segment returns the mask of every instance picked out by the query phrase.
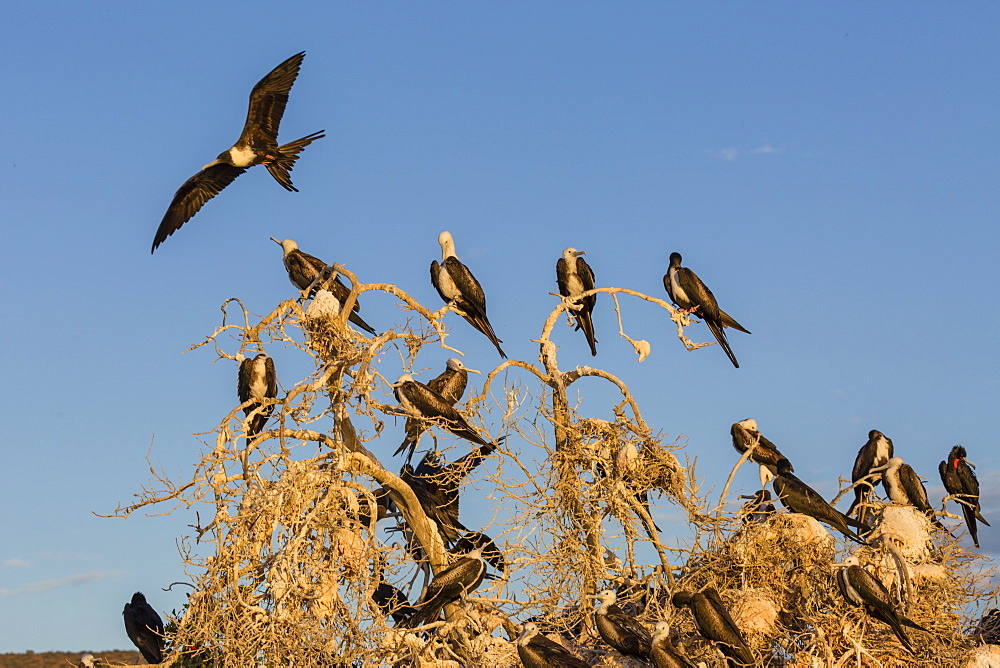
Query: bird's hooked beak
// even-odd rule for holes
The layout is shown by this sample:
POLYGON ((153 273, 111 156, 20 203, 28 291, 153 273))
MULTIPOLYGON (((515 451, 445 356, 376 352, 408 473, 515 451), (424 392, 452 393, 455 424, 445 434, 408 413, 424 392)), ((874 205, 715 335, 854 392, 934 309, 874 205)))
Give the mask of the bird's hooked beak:
POLYGON ((574 255, 577 257, 583 255, 587 254, 586 253, 585 251, 578 251, 580 250, 576 251, 574 255))
POLYGON ((279 240, 273 237, 270 237, 270 239, 279 245, 282 245, 282 242, 279 240))
POLYGON ((465 367, 465 370, 470 373, 482 374, 481 373, 481 371, 465 367))
MULTIPOLYGON (((962 460, 972 468, 975 470, 976 466, 966 458, 963 457, 962 460)), ((956 463, 956 467, 957 469, 957 465, 956 463)))

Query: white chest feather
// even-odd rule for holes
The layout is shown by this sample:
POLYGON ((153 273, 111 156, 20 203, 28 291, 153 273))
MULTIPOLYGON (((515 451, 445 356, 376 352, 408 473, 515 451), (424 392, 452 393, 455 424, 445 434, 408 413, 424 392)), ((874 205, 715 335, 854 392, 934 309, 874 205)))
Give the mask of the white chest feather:
POLYGON ((874 463, 875 466, 881 466, 888 462, 891 455, 888 441, 883 437, 879 437, 876 441, 876 446, 875 450, 874 463))
POLYGON ((457 286, 451 277, 446 267, 441 265, 438 271, 438 283, 441 292, 448 301, 459 299, 462 295, 457 286))
POLYGON ((254 162, 257 158, 257 154, 252 149, 248 147, 239 148, 234 146, 229 151, 230 157, 233 164, 238 167, 248 167, 254 164, 254 162))
POLYGON ((893 503, 904 505, 910 505, 910 501, 902 485, 898 469, 893 473, 889 474, 884 480, 890 499, 893 503))
POLYGON ((571 297, 582 293, 585 289, 582 281, 579 275, 575 272, 572 272, 567 275, 566 286, 571 297))
POLYGON ((250 397, 257 399, 264 398, 267 392, 266 363, 264 360, 254 360, 253 365, 253 372, 251 376, 250 391, 250 397))
POLYGON ((676 269, 669 269, 669 279, 673 293, 674 300, 679 305, 690 303, 690 300, 681 286, 678 277, 678 273, 676 269))

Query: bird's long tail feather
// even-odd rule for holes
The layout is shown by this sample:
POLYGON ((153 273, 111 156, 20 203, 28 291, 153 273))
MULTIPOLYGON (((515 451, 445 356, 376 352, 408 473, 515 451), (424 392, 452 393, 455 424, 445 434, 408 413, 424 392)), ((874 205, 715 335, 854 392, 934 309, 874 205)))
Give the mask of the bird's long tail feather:
POLYGON ((273 160, 265 163, 266 168, 277 182, 288 191, 299 192, 292 184, 290 173, 301 151, 314 140, 325 137, 325 131, 321 130, 289 143, 278 147, 278 156, 273 160))

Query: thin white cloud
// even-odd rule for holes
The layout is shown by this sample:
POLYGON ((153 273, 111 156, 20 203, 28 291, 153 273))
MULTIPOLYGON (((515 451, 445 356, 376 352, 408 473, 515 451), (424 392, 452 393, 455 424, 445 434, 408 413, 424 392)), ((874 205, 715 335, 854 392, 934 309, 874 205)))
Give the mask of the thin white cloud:
POLYGON ((737 160, 740 151, 736 148, 726 148, 718 152, 719 156, 728 161, 733 161, 737 160))
POLYGON ((781 148, 777 148, 772 146, 768 144, 765 144, 755 149, 754 149, 753 153, 758 154, 778 154, 784 152, 785 149, 781 148))
POLYGON ((18 558, 11 558, 3 560, 0 564, 6 567, 27 567, 31 565, 31 562, 18 558))
POLYGON ((12 596, 25 593, 35 593, 51 591, 57 589, 123 576, 124 571, 93 571, 63 578, 46 580, 24 584, 19 587, 8 589, 0 588, 0 596, 12 596))

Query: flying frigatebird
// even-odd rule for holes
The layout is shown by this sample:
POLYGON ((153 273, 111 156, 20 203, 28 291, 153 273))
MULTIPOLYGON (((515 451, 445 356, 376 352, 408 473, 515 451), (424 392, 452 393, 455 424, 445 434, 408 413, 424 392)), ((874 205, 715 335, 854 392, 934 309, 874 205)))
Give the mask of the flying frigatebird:
MULTIPOLYGON (((750 460, 764 467, 772 474, 777 474, 777 462, 785 458, 776 446, 759 432, 756 420, 749 418, 735 423, 731 427, 732 442, 734 449, 742 455, 748 451, 751 446, 755 446, 749 456, 750 460)), ((767 482, 762 479, 762 486, 767 482)), ((790 466, 790 472, 795 470, 790 466)))
POLYGON ((656 668, 696 668, 695 664, 682 655, 674 645, 670 636, 670 625, 663 620, 656 623, 651 646, 651 657, 656 668))
POLYGON ((602 591, 593 598, 598 602, 598 606, 595 610, 595 623, 599 633, 603 640, 623 655, 640 659, 646 661, 652 660, 650 655, 651 651, 652 637, 643 625, 633 617, 627 614, 616 604, 617 598, 616 592, 610 589, 602 591))
MULTIPOLYGON (((893 457, 894 450, 892 441, 879 431, 874 429, 869 432, 867 442, 859 451, 852 470, 852 483, 856 483, 872 474, 875 468, 883 466, 893 457)), ((876 479, 865 483, 857 484, 854 489, 855 498, 845 514, 850 515, 858 508, 858 520, 865 524, 868 513, 868 510, 862 502, 868 498, 879 481, 877 477, 876 479)))
POLYGON ((556 266, 557 283, 562 296, 572 299, 576 303, 570 311, 575 319, 577 324, 576 329, 582 329, 586 338, 593 356, 597 355, 596 343, 592 315, 593 309, 596 303, 597 295, 593 294, 579 300, 574 298, 586 291, 594 290, 595 284, 594 274, 588 263, 581 256, 586 253, 568 246, 564 251, 556 266))
POLYGON ((863 531, 870 531, 869 527, 850 517, 845 516, 827 503, 822 496, 795 476, 787 459, 781 459, 777 464, 778 475, 774 479, 772 485, 782 504, 793 512, 810 516, 831 526, 858 543, 867 544, 865 540, 850 529, 848 525, 853 526, 863 531))
MULTIPOLYGON (((481 373, 480 371, 466 367, 460 359, 453 357, 447 360, 445 371, 429 381, 427 385, 430 389, 436 392, 453 407, 463 396, 467 386, 468 378, 468 373, 481 373)), ((405 439, 393 454, 396 455, 408 448, 406 462, 410 461, 418 443, 420 437, 426 426, 423 420, 411 417, 406 419, 405 428, 405 439)))
POLYGON ((972 466, 967 459, 967 450, 962 446, 953 446, 946 461, 939 462, 939 471, 941 479, 948 493, 961 504, 964 517, 975 546, 979 547, 978 537, 977 520, 988 526, 990 526, 982 515, 979 496, 979 485, 972 466))
POLYGON ((751 333, 720 308, 713 293, 692 270, 681 266, 682 256, 676 252, 670 254, 668 271, 663 278, 664 286, 671 299, 679 308, 693 313, 704 321, 735 367, 740 367, 725 335, 724 330, 727 326, 748 334, 751 333))
POLYGON ((912 654, 913 648, 903 629, 903 625, 930 633, 931 632, 898 613, 885 586, 862 566, 856 556, 850 556, 842 563, 842 567, 837 574, 837 585, 845 599, 853 605, 862 607, 872 617, 888 625, 904 647, 912 654))
MULTIPOLYGON (((271 240, 280 245, 283 251, 283 260, 290 282, 302 291, 309 290, 307 297, 312 297, 319 289, 325 289, 332 293, 342 306, 347 300, 351 290, 342 282, 337 274, 332 271, 332 267, 315 257, 300 250, 296 242, 290 239, 280 240, 271 236, 271 240)), ((376 330, 359 316, 360 302, 356 300, 348 317, 349 321, 370 334, 376 334, 376 330)))
POLYGON ((482 583, 486 574, 486 564, 478 548, 457 560, 439 572, 431 581, 416 607, 416 613, 402 625, 413 628, 436 621, 444 607, 476 590, 482 583))
POLYGON ((151 253, 168 237, 194 216, 205 203, 220 192, 241 174, 254 165, 263 164, 278 183, 288 191, 296 191, 289 174, 301 151, 314 140, 325 136, 322 130, 281 146, 277 142, 279 126, 288 100, 289 92, 298 74, 305 52, 300 52, 281 63, 255 85, 250 95, 248 114, 242 133, 236 143, 186 181, 176 192, 156 232, 151 253))
POLYGON ((246 435, 248 439, 252 439, 262 430, 273 410, 274 404, 264 402, 277 398, 277 382, 273 360, 266 353, 262 352, 253 358, 242 360, 239 367, 238 380, 238 394, 241 404, 254 400, 243 408, 244 413, 250 420, 246 427, 246 435))
POLYGON ((588 668, 590 664, 576 657, 561 645, 545 637, 534 622, 527 622, 521 626, 521 632, 516 642, 518 655, 524 668, 588 668))
POLYGON ((126 603, 123 610, 124 623, 127 635, 149 664, 158 664, 163 661, 164 635, 164 627, 161 619, 154 609, 149 605, 141 592, 135 592, 130 603, 126 603))
POLYGON ((947 531, 943 524, 938 520, 929 502, 923 483, 912 467, 905 463, 901 457, 891 457, 884 465, 872 469, 873 472, 881 472, 883 482, 890 500, 896 504, 912 506, 923 512, 931 522, 943 531, 947 531))
POLYGON ((508 358, 500 346, 501 341, 495 334, 486 314, 486 297, 481 285, 471 272, 457 257, 453 238, 449 231, 440 232, 438 240, 442 250, 442 262, 432 261, 430 268, 431 283, 445 302, 451 304, 467 322, 488 337, 495 346, 502 358, 508 358))
POLYGON ((673 595, 672 602, 675 607, 687 606, 690 610, 697 630, 701 636, 715 643, 727 658, 727 663, 731 666, 755 666, 756 661, 740 630, 714 588, 708 588, 701 592, 680 591, 673 595))

